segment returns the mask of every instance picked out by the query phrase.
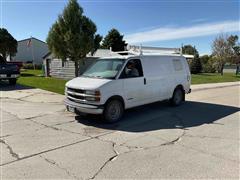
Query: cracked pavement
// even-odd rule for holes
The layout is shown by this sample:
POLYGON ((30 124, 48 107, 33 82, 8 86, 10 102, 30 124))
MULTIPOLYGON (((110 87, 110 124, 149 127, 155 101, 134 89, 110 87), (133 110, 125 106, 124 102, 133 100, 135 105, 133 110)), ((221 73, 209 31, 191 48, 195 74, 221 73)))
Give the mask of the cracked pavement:
POLYGON ((239 133, 239 123, 240 119, 239 106, 240 83, 222 83, 218 84, 192 86, 193 92, 186 96, 187 100, 184 104, 178 107, 170 107, 167 102, 162 102, 127 110, 122 121, 114 124, 104 124, 98 117, 89 115, 80 117, 66 111, 63 102, 64 96, 43 90, 17 86, 13 88, 1 86, 0 98, 1 96, 0 109, 1 116, 0 141, 1 152, 0 167, 1 179, 111 179, 166 178, 205 178, 239 179, 240 164, 239 147, 240 138, 239 133))

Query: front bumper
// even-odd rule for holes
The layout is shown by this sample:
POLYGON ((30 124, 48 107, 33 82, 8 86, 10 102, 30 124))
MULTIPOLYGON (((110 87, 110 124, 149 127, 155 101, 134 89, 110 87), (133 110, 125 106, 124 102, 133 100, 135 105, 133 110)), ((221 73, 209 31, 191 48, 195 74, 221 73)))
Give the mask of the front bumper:
POLYGON ((4 74, 0 74, 0 79, 14 79, 19 77, 21 75, 19 74, 9 74, 11 75, 4 74))
POLYGON ((103 106, 92 105, 86 104, 82 104, 71 101, 69 99, 65 99, 64 102, 68 111, 71 109, 69 108, 73 108, 80 112, 90 114, 102 114, 103 112, 103 106))

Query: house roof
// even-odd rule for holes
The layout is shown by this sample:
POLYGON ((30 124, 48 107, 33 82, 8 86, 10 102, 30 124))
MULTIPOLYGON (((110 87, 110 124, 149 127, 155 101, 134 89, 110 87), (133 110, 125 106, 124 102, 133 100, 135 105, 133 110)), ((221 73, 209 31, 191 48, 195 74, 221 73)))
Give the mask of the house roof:
POLYGON ((105 57, 110 56, 111 51, 108 49, 98 49, 93 55, 93 56, 90 54, 92 53, 87 54, 87 57, 101 57, 105 57))
MULTIPOLYGON (((93 56, 90 54, 92 53, 87 54, 87 57, 102 57, 106 57, 110 56, 110 52, 112 52, 108 49, 98 49, 93 55, 93 56)), ((49 52, 42 57, 44 59, 45 59, 53 54, 50 52, 49 52)))
POLYGON ((24 40, 20 40, 17 42, 28 41, 31 39, 34 39, 41 42, 46 44, 47 43, 43 41, 34 37, 29 37, 31 38, 22 39, 24 40))
POLYGON ((51 55, 51 52, 50 51, 42 57, 44 59, 51 55))

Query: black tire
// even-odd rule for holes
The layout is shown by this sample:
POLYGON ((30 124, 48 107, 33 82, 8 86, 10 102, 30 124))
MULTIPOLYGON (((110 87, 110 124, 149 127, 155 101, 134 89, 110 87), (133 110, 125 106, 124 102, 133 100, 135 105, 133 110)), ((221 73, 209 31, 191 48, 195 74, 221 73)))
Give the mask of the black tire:
POLYGON ((17 79, 15 78, 13 79, 9 79, 9 84, 12 85, 16 85, 16 83, 17 79))
POLYGON ((182 105, 182 103, 185 99, 185 95, 183 90, 181 89, 183 88, 176 88, 174 91, 172 98, 170 99, 171 105, 175 106, 179 106, 181 103, 182 105))
POLYGON ((118 121, 122 118, 124 111, 123 103, 119 100, 118 99, 115 99, 108 101, 105 106, 104 110, 103 115, 104 120, 109 123, 113 123, 118 121))

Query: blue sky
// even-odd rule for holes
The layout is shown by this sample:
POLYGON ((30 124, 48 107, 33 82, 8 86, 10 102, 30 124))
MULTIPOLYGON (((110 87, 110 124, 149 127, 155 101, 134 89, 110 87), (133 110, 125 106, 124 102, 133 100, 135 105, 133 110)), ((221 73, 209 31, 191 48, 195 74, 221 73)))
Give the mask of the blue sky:
MULTIPOLYGON (((98 0, 78 1, 83 8, 85 15, 91 18, 97 25, 98 31, 101 35, 106 35, 111 28, 117 28, 121 33, 125 35, 126 40, 131 44, 140 45, 138 44, 165 47, 179 47, 183 44, 194 44, 201 54, 211 53, 211 43, 217 34, 226 32, 229 34, 235 34, 240 35, 239 24, 239 1, 229 0, 215 0, 210 1, 202 0, 193 1, 185 0, 179 1, 175 0, 153 1, 141 0, 115 1, 98 0)), ((45 41, 48 33, 49 29, 63 9, 68 0, 0 0, 1 8, 0 7, 1 26, 5 28, 18 40, 32 36, 45 41)))

